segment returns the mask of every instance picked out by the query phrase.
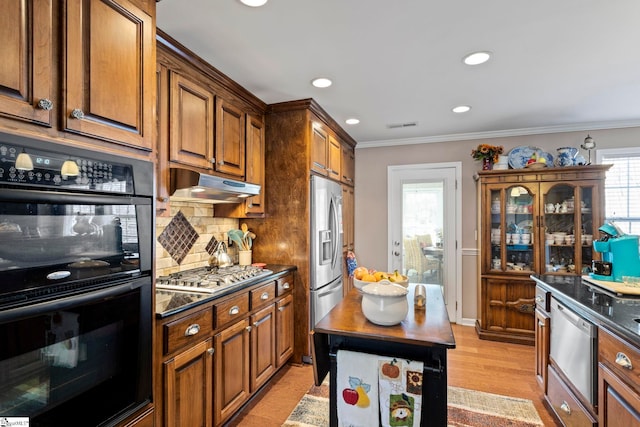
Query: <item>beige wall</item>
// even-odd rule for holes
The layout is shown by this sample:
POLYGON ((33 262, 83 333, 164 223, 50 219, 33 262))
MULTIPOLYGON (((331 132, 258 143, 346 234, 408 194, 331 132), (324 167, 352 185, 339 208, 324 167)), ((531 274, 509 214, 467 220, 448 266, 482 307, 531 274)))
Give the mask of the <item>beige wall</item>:
MULTIPOLYGON (((457 298, 462 301, 462 315, 464 319, 473 319, 477 318, 476 247, 475 233, 476 225, 476 185, 473 176, 481 167, 479 162, 473 160, 469 154, 480 142, 503 146, 506 154, 511 149, 518 146, 535 146, 555 155, 557 148, 566 146, 579 147, 588 132, 595 140, 598 148, 637 147, 640 143, 640 127, 622 129, 585 131, 473 140, 372 148, 356 148, 355 232, 355 246, 359 264, 378 269, 387 269, 387 166, 458 161, 462 161, 462 264, 462 297, 457 298)), ((596 154, 592 152, 592 162, 596 154)))

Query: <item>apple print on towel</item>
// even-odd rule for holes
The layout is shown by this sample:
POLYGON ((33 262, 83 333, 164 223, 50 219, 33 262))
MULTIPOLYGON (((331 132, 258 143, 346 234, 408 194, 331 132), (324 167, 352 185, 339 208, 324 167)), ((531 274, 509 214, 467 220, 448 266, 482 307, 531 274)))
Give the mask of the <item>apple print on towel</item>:
POLYGON ((370 404, 370 400, 367 394, 371 388, 370 384, 363 383, 360 378, 353 377, 349 376, 349 384, 351 388, 346 388, 342 391, 342 395, 345 402, 350 405, 355 405, 362 408, 367 408, 370 404))

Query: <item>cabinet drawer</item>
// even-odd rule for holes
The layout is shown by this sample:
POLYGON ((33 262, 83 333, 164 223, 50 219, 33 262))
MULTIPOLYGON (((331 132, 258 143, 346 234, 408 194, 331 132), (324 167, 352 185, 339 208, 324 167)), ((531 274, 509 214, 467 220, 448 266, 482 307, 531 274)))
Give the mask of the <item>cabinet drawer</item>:
POLYGON ((260 306, 265 304, 274 300, 276 295, 276 282, 270 282, 266 284, 254 289, 250 291, 251 307, 253 309, 260 306))
POLYGON ((612 334, 603 328, 599 328, 598 341, 598 360, 609 368, 631 385, 637 390, 640 390, 640 350, 612 334))
POLYGON ((590 416, 584 408, 577 400, 571 392, 562 382, 553 368, 549 367, 548 372, 548 379, 547 398, 554 411, 562 421, 565 426, 585 426, 589 425, 593 426, 597 425, 596 421, 590 416))
POLYGON ((193 344, 211 335, 213 327, 213 314, 211 310, 205 310, 169 323, 163 326, 163 348, 164 354, 168 354, 189 344, 193 344))
POLYGON ((217 328, 231 321, 235 321, 245 316, 249 311, 249 297, 248 292, 244 292, 228 299, 215 304, 214 306, 215 320, 215 327, 217 328))
POLYGON ((535 295, 535 301, 536 307, 545 312, 550 312, 551 292, 545 290, 539 286, 536 286, 535 295))
POLYGON ((277 293, 276 291, 277 296, 281 296, 292 291, 294 286, 293 275, 288 275, 281 278, 277 279, 276 284, 277 282, 277 293))

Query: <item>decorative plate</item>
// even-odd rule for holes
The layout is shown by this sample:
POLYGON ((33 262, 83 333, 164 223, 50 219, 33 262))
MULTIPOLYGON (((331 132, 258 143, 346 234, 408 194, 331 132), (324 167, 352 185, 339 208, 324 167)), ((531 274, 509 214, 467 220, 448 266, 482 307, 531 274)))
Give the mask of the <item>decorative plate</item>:
POLYGON ((531 157, 535 153, 539 157, 545 157, 548 166, 553 165, 553 156, 550 154, 537 147, 529 146, 521 146, 512 149, 509 153, 508 157, 508 161, 511 168, 516 169, 521 169, 525 167, 527 162, 531 157))

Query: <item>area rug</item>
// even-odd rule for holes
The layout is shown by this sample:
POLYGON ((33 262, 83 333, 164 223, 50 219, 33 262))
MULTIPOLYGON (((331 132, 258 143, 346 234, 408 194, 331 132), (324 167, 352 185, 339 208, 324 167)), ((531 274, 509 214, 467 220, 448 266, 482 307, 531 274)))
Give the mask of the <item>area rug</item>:
MULTIPOLYGON (((516 398, 449 386, 448 391, 448 427, 455 427, 540 427, 544 425, 538 414, 532 401, 527 399, 516 398)), ((319 386, 312 386, 291 413, 283 427, 324 427, 329 426, 329 392, 328 381, 319 386)))

